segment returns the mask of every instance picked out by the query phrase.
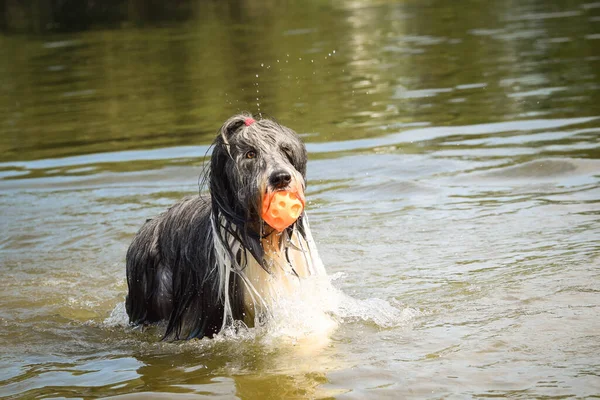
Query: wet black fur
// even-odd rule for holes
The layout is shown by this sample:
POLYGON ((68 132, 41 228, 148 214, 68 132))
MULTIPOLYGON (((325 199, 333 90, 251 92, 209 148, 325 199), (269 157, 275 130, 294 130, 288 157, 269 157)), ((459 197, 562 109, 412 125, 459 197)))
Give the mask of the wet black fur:
MULTIPOLYGON (((209 171, 205 177, 208 182, 210 194, 186 198, 155 218, 148 220, 135 237, 126 255, 128 291, 126 309, 131 325, 145 325, 165 320, 169 322, 163 338, 176 340, 212 336, 221 330, 224 320, 224 297, 219 295, 219 271, 214 243, 215 238, 224 243, 233 267, 229 281, 229 294, 233 320, 243 320, 244 310, 239 272, 246 266, 245 251, 237 251, 228 244, 232 237, 268 271, 260 238, 271 230, 260 218, 261 197, 271 175, 282 170, 290 170, 300 174, 303 186, 306 172, 306 149, 295 132, 268 119, 258 121, 248 127, 243 122, 250 114, 241 114, 228 119, 214 142, 209 171), (257 152, 256 160, 244 160, 244 155, 250 148, 257 152)), ((294 224, 301 235, 306 236, 301 216, 294 224)))

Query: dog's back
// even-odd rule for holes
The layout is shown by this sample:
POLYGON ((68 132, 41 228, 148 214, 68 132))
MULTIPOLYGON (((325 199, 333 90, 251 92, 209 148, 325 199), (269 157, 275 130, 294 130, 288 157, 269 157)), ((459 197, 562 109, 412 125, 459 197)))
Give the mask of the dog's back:
POLYGON ((195 196, 184 199, 156 217, 147 221, 137 234, 128 250, 126 258, 129 291, 126 301, 126 308, 131 323, 136 325, 158 322, 163 320, 177 322, 178 326, 173 326, 176 337, 189 330, 185 336, 196 337, 191 330, 194 317, 204 320, 202 336, 211 335, 218 332, 222 324, 223 306, 212 301, 205 302, 198 296, 186 296, 186 292, 203 294, 205 298, 214 299, 216 288, 209 275, 217 272, 208 268, 211 254, 203 251, 207 243, 212 243, 210 224, 210 202, 207 197, 195 196), (177 310, 176 315, 172 315, 173 310, 177 310))

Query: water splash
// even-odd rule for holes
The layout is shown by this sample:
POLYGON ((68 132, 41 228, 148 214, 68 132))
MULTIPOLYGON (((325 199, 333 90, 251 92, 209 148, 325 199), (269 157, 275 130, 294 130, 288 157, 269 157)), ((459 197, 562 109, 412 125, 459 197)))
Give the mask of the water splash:
MULTIPOLYGON (((260 117, 262 117, 262 115, 260 107, 260 98, 258 94, 259 92, 259 84, 258 80, 259 78, 259 74, 256 74, 255 76, 257 80, 255 84, 256 88, 257 97, 256 98, 257 104, 256 102, 257 110, 257 111, 260 117)), ((264 64, 261 64, 261 67, 264 67, 264 64)))
POLYGON ((102 325, 106 327, 125 327, 129 325, 129 319, 125 307, 125 302, 119 302, 111 312, 111 314, 104 320, 102 325))
POLYGON ((343 294, 344 300, 340 305, 336 311, 336 316, 345 322, 358 321, 372 322, 381 328, 391 328, 404 325, 412 321, 417 316, 421 314, 418 310, 409 307, 403 308, 399 308, 388 301, 376 298, 371 298, 363 300, 358 300, 343 294))
MULTIPOLYGON (((292 296, 282 296, 273 306, 271 319, 264 325, 254 328, 248 328, 242 322, 236 323, 221 332, 214 338, 218 341, 247 340, 260 342, 269 346, 275 342, 285 342, 293 344, 310 341, 313 346, 326 343, 333 332, 347 323, 358 322, 372 323, 383 330, 408 324, 419 314, 417 310, 377 298, 355 299, 333 286, 332 282, 340 278, 343 274, 336 274, 331 276, 315 276, 304 279, 301 285, 292 296)), ((124 302, 120 302, 103 322, 103 327, 125 327, 129 325, 124 302)))

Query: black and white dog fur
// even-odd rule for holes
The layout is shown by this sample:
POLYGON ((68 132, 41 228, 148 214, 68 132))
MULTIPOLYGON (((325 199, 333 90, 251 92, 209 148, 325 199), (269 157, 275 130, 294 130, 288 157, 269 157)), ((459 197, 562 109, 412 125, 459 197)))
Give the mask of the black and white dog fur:
POLYGON ((224 123, 213 145, 210 167, 204 180, 208 182, 210 195, 202 195, 186 198, 155 218, 147 221, 137 234, 129 248, 126 259, 128 290, 126 308, 131 325, 144 325, 168 320, 164 338, 171 340, 210 337, 227 327, 243 323, 250 328, 269 319, 273 305, 283 296, 292 295, 305 277, 326 274, 316 249, 305 212, 297 221, 280 233, 268 226, 261 218, 262 197, 272 191, 297 189, 302 195, 306 186, 306 148, 295 131, 268 119, 253 120, 250 114, 242 113, 231 118, 224 123))

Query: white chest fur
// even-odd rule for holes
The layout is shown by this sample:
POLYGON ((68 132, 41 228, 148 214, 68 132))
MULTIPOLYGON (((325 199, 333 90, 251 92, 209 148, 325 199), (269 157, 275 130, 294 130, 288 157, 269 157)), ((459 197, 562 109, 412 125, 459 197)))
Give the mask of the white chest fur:
MULTIPOLYGON (((242 293, 245 311, 244 322, 251 327, 256 325, 256 318, 260 319, 264 316, 269 316, 274 306, 283 299, 292 301, 301 289, 302 284, 305 279, 312 276, 322 276, 326 275, 324 267, 314 243, 306 215, 304 215, 302 222, 305 235, 301 236, 296 228, 290 235, 285 231, 281 234, 275 232, 263 239, 261 243, 263 247, 268 272, 258 263, 247 249, 241 248, 240 243, 235 240, 233 235, 221 235, 226 238, 228 247, 233 251, 228 253, 221 241, 215 237, 214 243, 216 252, 219 281, 219 295, 223 297, 224 305, 223 329, 233 321, 231 302, 229 288, 229 280, 231 272, 235 271, 241 279, 242 293), (242 257, 245 261, 242 268, 237 267, 232 268, 232 260, 227 254, 235 254, 242 250, 242 257)), ((213 230, 217 229, 213 220, 213 230)))
POLYGON ((295 232, 290 239, 286 236, 275 232, 262 240, 268 273, 251 255, 247 254, 248 263, 243 272, 247 283, 244 288, 244 303, 246 312, 245 323, 250 326, 255 325, 255 317, 260 313, 267 313, 279 300, 292 298, 297 291, 301 290, 302 281, 309 276, 325 273, 322 266, 314 266, 321 263, 314 260, 319 258, 313 246, 309 246, 309 242, 295 232))

